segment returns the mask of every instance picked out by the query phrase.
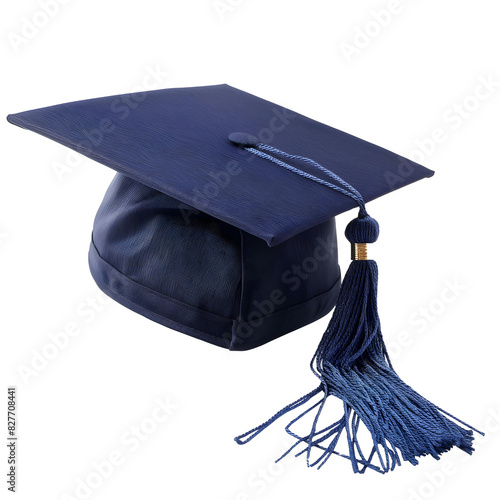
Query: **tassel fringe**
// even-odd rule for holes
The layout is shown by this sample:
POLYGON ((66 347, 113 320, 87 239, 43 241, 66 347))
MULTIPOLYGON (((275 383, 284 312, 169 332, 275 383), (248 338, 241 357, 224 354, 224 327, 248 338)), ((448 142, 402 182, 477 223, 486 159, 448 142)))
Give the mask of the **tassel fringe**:
POLYGON ((322 393, 322 398, 312 404, 286 426, 286 432, 297 441, 278 461, 295 449, 297 457, 305 453, 308 466, 321 468, 333 454, 350 460, 354 473, 363 473, 368 469, 383 473, 391 471, 403 460, 417 466, 419 457, 430 455, 436 459, 455 446, 469 454, 473 452, 473 432, 482 433, 439 408, 416 392, 399 378, 392 366, 382 337, 377 309, 377 266, 374 260, 352 262, 345 276, 335 311, 311 363, 311 368, 321 382, 319 387, 282 409, 266 422, 235 439, 238 444, 244 444, 252 439, 276 420, 287 413, 311 402, 314 397, 322 393), (343 415, 331 425, 320 427, 319 421, 329 395, 343 400, 343 415), (314 416, 309 434, 300 435, 292 430, 295 424, 309 414, 314 416), (369 431, 373 442, 364 452, 359 438, 361 423, 369 431), (342 439, 347 442, 347 452, 341 453, 337 448, 342 439), (320 456, 312 458, 313 453, 320 456))

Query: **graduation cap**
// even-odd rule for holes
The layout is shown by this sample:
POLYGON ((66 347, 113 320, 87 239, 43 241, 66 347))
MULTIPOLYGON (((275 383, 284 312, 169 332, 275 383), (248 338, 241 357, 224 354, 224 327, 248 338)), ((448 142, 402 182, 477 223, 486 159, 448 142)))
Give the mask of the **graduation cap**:
POLYGON ((321 384, 310 393, 284 408, 265 423, 236 438, 237 443, 246 443, 277 419, 303 405, 310 405, 285 428, 296 440, 297 454, 306 453, 308 465, 322 465, 333 453, 349 459, 355 472, 392 470, 402 459, 417 464, 417 457, 429 454, 437 458, 454 445, 471 454, 474 429, 448 415, 404 384, 393 370, 381 334, 376 302, 377 264, 367 258, 367 245, 378 238, 378 223, 369 216, 364 203, 433 174, 430 170, 384 149, 225 84, 205 87, 171 89, 85 100, 9 115, 9 122, 38 133, 75 150, 117 171, 96 215, 89 255, 90 270, 100 289, 124 306, 165 326, 230 350, 252 349, 321 318, 336 305, 336 309, 310 365, 321 384), (345 233, 352 246, 353 260, 341 285, 334 216, 356 207, 360 214, 348 226, 345 233), (333 424, 320 425, 320 417, 329 395, 343 400, 342 417, 333 424), (300 436, 292 429, 296 420, 314 415, 310 432, 300 436), (362 422, 373 438, 367 452, 363 450, 357 435, 362 422), (348 443, 345 453, 336 449, 342 435, 348 443))

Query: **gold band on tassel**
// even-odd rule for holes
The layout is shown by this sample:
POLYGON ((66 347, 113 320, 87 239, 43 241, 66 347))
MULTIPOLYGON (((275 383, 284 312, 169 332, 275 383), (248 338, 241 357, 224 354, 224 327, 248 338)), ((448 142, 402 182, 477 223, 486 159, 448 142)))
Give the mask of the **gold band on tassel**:
POLYGON ((351 259, 354 260, 368 260, 367 247, 367 243, 352 243, 351 246, 351 259))

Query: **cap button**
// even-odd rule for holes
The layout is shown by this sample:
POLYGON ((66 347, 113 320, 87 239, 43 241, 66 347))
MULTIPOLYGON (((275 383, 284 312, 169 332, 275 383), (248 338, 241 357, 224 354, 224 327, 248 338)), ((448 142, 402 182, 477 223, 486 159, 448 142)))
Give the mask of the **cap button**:
POLYGON ((251 147, 256 146, 259 142, 258 138, 251 134, 243 132, 236 132, 229 134, 228 139, 233 143, 240 146, 245 147, 251 147))

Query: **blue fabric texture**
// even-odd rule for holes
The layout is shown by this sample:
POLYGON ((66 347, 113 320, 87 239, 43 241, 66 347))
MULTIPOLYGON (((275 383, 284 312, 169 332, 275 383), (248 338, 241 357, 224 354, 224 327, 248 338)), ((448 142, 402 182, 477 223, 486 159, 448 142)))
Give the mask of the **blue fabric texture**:
POLYGON ((333 218, 276 246, 270 248, 264 241, 204 213, 181 204, 176 200, 120 174, 116 174, 96 215, 89 257, 90 269, 95 280, 103 291, 125 306, 161 324, 222 347, 234 350, 245 350, 259 346, 322 317, 333 308, 340 288, 340 272, 337 260, 335 224, 333 218))
POLYGON ((358 190, 367 202, 433 174, 430 170, 387 150, 278 105, 227 85, 215 85, 203 87, 167 89, 127 95, 106 97, 57 105, 10 115, 8 119, 11 123, 36 132, 77 151, 149 187, 266 241, 270 245, 276 245, 358 205, 354 199, 335 193, 314 182, 308 182, 235 145, 229 138, 230 134, 242 132, 280 150, 298 152, 325 166, 358 190))

